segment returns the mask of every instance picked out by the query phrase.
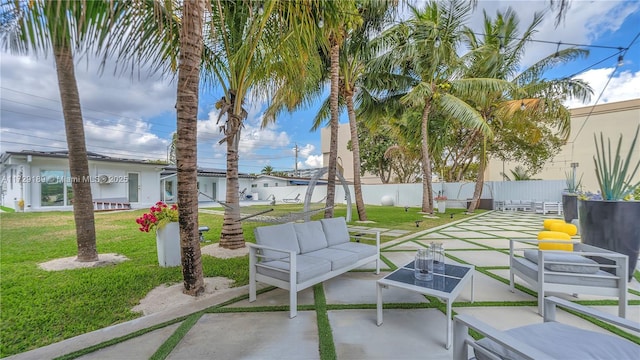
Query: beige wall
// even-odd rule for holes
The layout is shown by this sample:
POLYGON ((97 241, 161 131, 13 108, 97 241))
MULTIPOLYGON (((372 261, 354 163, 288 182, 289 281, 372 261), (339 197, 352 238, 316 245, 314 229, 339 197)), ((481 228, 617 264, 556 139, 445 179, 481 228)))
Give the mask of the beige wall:
MULTIPOLYGON (((343 176, 347 182, 353 182, 353 156, 351 151, 347 149, 347 145, 350 139, 350 134, 349 123, 340 124, 338 132, 338 169, 342 168, 343 176)), ((321 150, 323 154, 323 166, 328 166, 329 160, 330 138, 330 128, 326 127, 321 128, 321 150)), ((366 172, 365 175, 361 177, 361 182, 364 184, 380 184, 381 182, 378 176, 366 172)))
MULTIPOLYGON (((533 177, 545 180, 565 180, 565 172, 572 171, 571 163, 578 163, 577 173, 578 178, 583 174, 582 181, 583 189, 596 192, 598 188, 593 159, 595 154, 594 133, 599 137, 602 131, 606 143, 607 138, 611 139, 612 148, 614 152, 620 135, 623 134, 623 144, 621 150, 621 154, 627 154, 636 129, 640 124, 640 99, 632 100, 571 109, 571 133, 568 144, 563 146, 559 154, 545 165, 542 171, 533 177)), ((486 174, 486 180, 493 181, 502 180, 503 169, 508 174, 519 163, 505 162, 498 160, 493 160, 489 164, 486 174)), ((640 139, 633 150, 632 164, 636 164, 640 156, 640 139)), ((640 174, 636 174, 634 181, 640 181, 640 174)))

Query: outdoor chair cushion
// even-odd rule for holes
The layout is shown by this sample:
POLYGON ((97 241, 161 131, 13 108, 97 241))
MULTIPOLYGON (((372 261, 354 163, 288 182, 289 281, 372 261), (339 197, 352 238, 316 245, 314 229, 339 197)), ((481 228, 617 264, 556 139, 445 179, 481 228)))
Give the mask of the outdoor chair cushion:
POLYGON ((375 246, 360 243, 352 242, 343 243, 338 245, 330 246, 329 249, 335 249, 347 251, 351 252, 356 253, 359 259, 368 258, 366 257, 372 256, 376 254, 377 250, 375 246))
MULTIPOLYGON (((312 257, 304 255, 297 255, 296 274, 297 272, 297 283, 303 282, 331 271, 331 262, 327 260, 317 257, 312 257)), ((286 272, 265 268, 264 266, 273 267, 289 271, 289 263, 284 261, 275 260, 271 261, 261 262, 257 267, 257 272, 266 276, 279 279, 285 281, 289 281, 289 274, 286 272)))
MULTIPOLYGON (((529 325, 508 330, 505 332, 518 340, 544 352, 549 355, 549 359, 577 359, 581 360, 594 359, 637 359, 640 352, 640 346, 624 339, 607 334, 581 329, 556 322, 547 322, 539 324, 529 325)), ((523 358, 506 349, 489 338, 485 338, 477 342, 482 347, 489 350, 503 359, 518 360, 523 358)), ((489 358, 480 352, 476 351, 476 359, 481 360, 489 358)))
POLYGON ((350 239, 345 219, 341 217, 336 218, 320 219, 326 238, 327 242, 329 246, 338 245, 344 243, 348 243, 350 239))
POLYGON ((352 264, 358 261, 358 257, 356 253, 351 252, 347 251, 329 248, 324 248, 308 253, 304 253, 305 257, 313 257, 323 259, 329 261, 331 264, 331 270, 338 270, 342 268, 352 264))
MULTIPOLYGON (((254 232, 257 244, 281 249, 293 251, 297 254, 301 253, 298 243, 297 235, 292 223, 282 224, 255 228, 254 232)), ((286 254, 279 252, 267 250, 264 250, 263 255, 268 258, 275 259, 284 257, 286 254)))
MULTIPOLYGON (((595 261, 574 253, 568 253, 564 254, 556 253, 544 253, 545 265, 545 269, 558 272, 565 272, 587 274, 596 274, 600 269, 596 266, 583 266, 586 265, 597 265, 599 264, 595 261), (552 262, 560 262, 563 264, 547 263, 547 261, 552 262)), ((538 263, 538 250, 524 250, 524 257, 536 264, 538 263)))
POLYGON ((293 224, 300 249, 300 253, 306 253, 325 248, 327 247, 327 240, 323 231, 322 224, 318 221, 309 221, 311 222, 297 223, 293 224))
MULTIPOLYGON (((613 274, 598 269, 598 272, 592 275, 597 275, 600 277, 592 277, 591 274, 565 273, 545 274, 545 283, 551 283, 573 285, 580 285, 592 287, 603 287, 614 288, 618 286, 617 280, 613 274)), ((525 274, 528 278, 537 279, 538 265, 524 258, 514 258, 513 266, 517 269, 525 274)))

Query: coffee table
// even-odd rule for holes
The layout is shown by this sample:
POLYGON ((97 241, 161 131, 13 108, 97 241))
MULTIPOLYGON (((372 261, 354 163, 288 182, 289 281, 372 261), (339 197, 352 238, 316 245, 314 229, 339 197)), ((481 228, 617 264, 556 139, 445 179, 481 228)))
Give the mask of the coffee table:
POLYGON ((466 284, 471 280, 471 300, 473 303, 473 277, 475 269, 473 265, 453 264, 445 264, 444 272, 434 272, 433 280, 427 281, 422 281, 415 279, 414 274, 414 261, 398 269, 381 279, 377 281, 377 325, 380 326, 383 322, 383 314, 382 288, 395 287, 404 289, 427 295, 434 296, 444 300, 446 304, 447 330, 446 348, 449 349, 452 343, 452 303, 457 297, 466 284))

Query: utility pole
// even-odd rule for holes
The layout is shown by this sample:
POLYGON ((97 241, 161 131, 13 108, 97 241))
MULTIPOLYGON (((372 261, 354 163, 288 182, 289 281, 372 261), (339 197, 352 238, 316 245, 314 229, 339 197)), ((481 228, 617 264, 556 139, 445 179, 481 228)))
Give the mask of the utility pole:
POLYGON ((294 176, 298 177, 298 153, 299 149, 297 145, 297 143, 295 143, 294 151, 295 153, 295 159, 294 172, 294 176))

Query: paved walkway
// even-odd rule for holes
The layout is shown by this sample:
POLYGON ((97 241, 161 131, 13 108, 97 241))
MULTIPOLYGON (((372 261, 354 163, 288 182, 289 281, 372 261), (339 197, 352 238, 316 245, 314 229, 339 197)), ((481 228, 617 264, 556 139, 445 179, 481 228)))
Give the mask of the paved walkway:
MULTIPOLYGON (((339 359, 452 359, 452 351, 444 348, 446 319, 440 301, 395 288, 384 289, 384 325, 376 326, 376 304, 375 281, 388 273, 389 267, 378 276, 370 271, 351 272, 327 281, 316 289, 308 289, 298 294, 300 310, 296 318, 288 319, 288 292, 278 289, 264 288, 254 304, 247 301, 247 286, 226 290, 205 302, 150 315, 11 357, 15 359, 47 359, 69 354, 68 358, 93 359, 147 359, 151 357, 173 359, 312 359, 331 358, 333 354, 339 359)), ((505 252, 509 238, 534 238, 542 226, 542 219, 552 217, 520 212, 489 212, 437 228, 410 234, 398 234, 398 238, 383 245, 382 257, 396 266, 401 266, 412 260, 417 248, 434 241, 443 242, 450 262, 465 262, 475 265, 477 270, 474 282, 475 302, 470 302, 470 285, 464 289, 453 306, 455 313, 470 314, 498 329, 504 329, 543 321, 537 313, 535 296, 523 291, 510 292, 505 281, 508 277, 508 256, 505 252)), ((640 284, 633 279, 627 318, 640 322, 640 284)), ((587 329, 603 332, 607 331, 583 319, 559 310, 560 321, 587 329)), ((617 306, 599 305, 596 308, 617 315, 617 306)), ((581 295, 578 300, 603 299, 602 297, 581 295)), ((557 294, 562 298, 576 300, 565 294, 557 294)))

